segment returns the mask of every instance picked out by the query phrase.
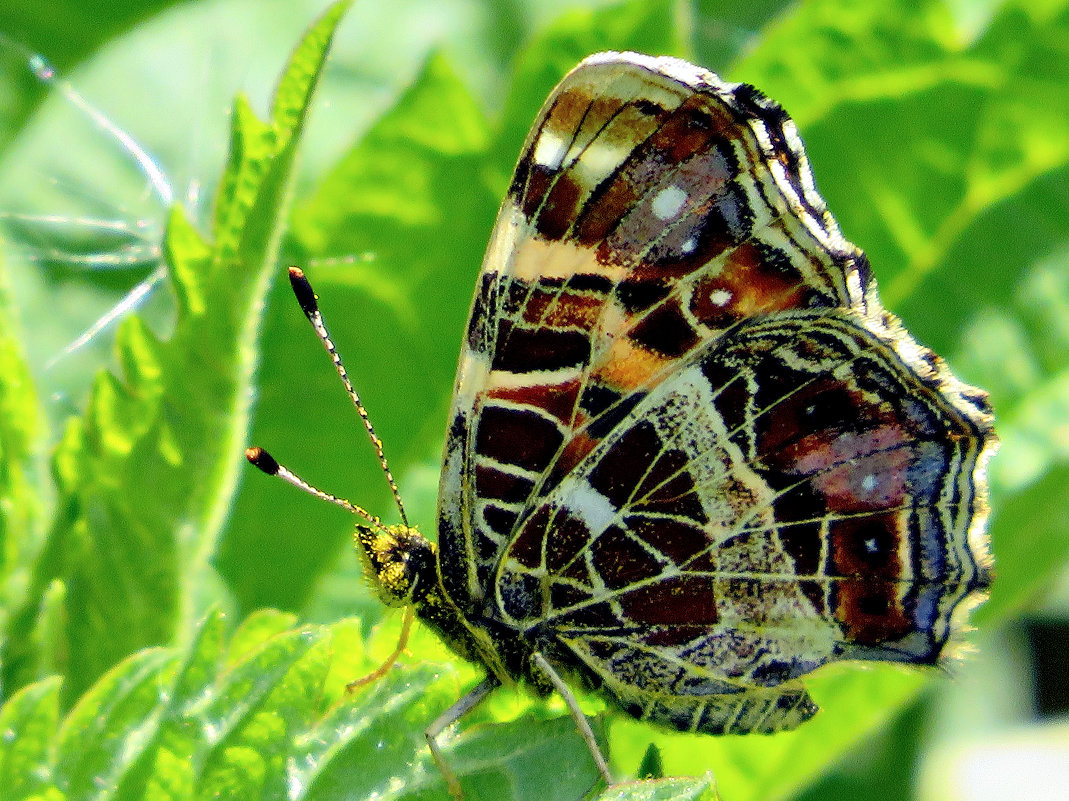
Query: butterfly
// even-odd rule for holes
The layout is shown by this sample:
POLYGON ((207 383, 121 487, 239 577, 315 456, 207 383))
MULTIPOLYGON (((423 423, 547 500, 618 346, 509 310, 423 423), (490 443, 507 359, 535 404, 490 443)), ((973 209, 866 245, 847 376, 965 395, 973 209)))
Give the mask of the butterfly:
MULTIPOLYGON (((988 585, 986 464, 997 442, 985 393, 958 380, 939 357, 916 342, 881 304, 867 258, 841 232, 817 191, 796 126, 779 105, 748 84, 729 83, 687 61, 628 53, 601 53, 585 59, 554 88, 529 133, 490 239, 463 339, 443 458, 435 545, 406 523, 386 525, 372 516, 356 529, 360 553, 383 601, 409 607, 459 655, 483 666, 487 677, 429 727, 427 741, 455 796, 461 793, 435 742, 438 735, 501 684, 523 683, 538 693, 563 695, 608 782, 608 766, 569 688, 578 681, 634 717, 677 730, 713 734, 769 733, 795 728, 818 712, 801 679, 822 665, 847 659, 935 664, 962 617, 988 585)), ((305 278, 291 273, 298 296, 344 376, 305 278)), ((249 458, 268 472, 286 471, 258 448, 249 458)))

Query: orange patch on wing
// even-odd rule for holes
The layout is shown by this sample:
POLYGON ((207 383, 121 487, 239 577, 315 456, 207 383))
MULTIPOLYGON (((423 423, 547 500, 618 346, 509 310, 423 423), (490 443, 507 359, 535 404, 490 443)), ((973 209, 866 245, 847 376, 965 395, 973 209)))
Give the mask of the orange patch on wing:
POLYGON ((752 243, 744 243, 729 254, 722 269, 713 283, 715 289, 728 291, 732 297, 724 304, 725 311, 738 319, 774 311, 797 308, 804 299, 805 286, 796 276, 786 276, 769 270, 761 254, 752 243))
POLYGON ((619 111, 625 101, 621 98, 609 95, 597 94, 596 88, 577 86, 560 94, 545 123, 544 129, 559 138, 573 144, 568 150, 570 157, 574 158, 576 149, 587 145, 619 111))
POLYGON ((575 429, 579 429, 567 442, 554 463, 552 473, 548 483, 553 487, 566 475, 570 473, 597 445, 598 441, 589 436, 586 432, 580 429, 581 425, 586 422, 585 418, 576 421, 575 429))
POLYGON ((560 93, 553 104, 543 128, 549 130, 555 134, 566 133, 570 134, 578 129, 594 98, 586 91, 580 88, 574 88, 560 93))
POLYGON ((594 373, 595 377, 602 382, 622 392, 634 391, 647 385, 649 378, 664 368, 673 359, 653 352, 639 346, 629 339, 621 337, 615 340, 609 353, 594 373))

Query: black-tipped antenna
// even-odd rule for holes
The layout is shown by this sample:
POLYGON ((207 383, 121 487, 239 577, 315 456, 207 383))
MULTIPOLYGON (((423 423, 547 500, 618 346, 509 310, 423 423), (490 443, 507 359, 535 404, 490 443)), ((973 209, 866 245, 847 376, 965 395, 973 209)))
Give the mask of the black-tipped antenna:
MULTIPOLYGON (((342 507, 368 521, 373 528, 385 528, 379 518, 347 500, 322 491, 308 483, 279 463, 266 451, 259 447, 250 447, 244 452, 248 461, 267 475, 276 476, 296 487, 316 497, 342 507)), ((346 686, 347 691, 351 692, 384 676, 397 661, 407 646, 414 617, 414 606, 406 606, 398 643, 392 654, 378 667, 363 677, 350 682, 346 686)), ((404 513, 402 508, 401 513, 403 519, 404 513)))
POLYGON ((310 494, 346 509, 350 512, 367 520, 372 526, 379 527, 383 525, 380 519, 366 510, 354 504, 347 500, 322 491, 306 482, 287 468, 280 464, 265 450, 259 447, 250 447, 245 450, 245 455, 248 461, 267 475, 276 476, 296 487, 310 494))
MULTIPOLYGON (((289 269, 290 283, 297 300, 331 359, 337 373, 341 380, 363 423, 389 485, 403 525, 408 528, 408 522, 399 491, 388 465, 381 441, 376 434, 367 412, 347 373, 342 361, 326 328, 319 309, 316 295, 310 283, 301 269, 292 265, 289 269)), ((326 493, 322 493, 286 471, 291 476, 301 483, 294 486, 301 486, 334 502, 341 501, 326 493)), ((361 510, 357 513, 378 524, 378 519, 361 510)), ((346 501, 339 505, 346 505, 352 511, 359 509, 346 501)), ((283 475, 291 483, 295 483, 283 475)))

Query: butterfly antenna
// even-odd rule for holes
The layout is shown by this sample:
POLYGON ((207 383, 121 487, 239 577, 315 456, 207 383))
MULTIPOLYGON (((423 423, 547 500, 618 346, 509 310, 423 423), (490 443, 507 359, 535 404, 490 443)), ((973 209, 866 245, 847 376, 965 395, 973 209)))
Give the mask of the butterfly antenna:
POLYGON ((265 450, 259 447, 246 448, 245 455, 248 461, 267 475, 276 476, 290 484, 316 497, 341 507, 358 516, 363 518, 375 527, 383 527, 381 520, 376 516, 349 501, 318 489, 301 478, 279 463, 265 450))
MULTIPOLYGON (((390 470, 383 448, 381 439, 377 436, 366 409, 347 374, 345 367, 325 326, 318 306, 317 297, 310 283, 300 268, 291 265, 289 269, 290 282, 297 300, 331 359, 338 374, 363 423, 390 488, 403 525, 408 528, 408 522, 398 487, 390 470)), ((328 496, 328 500, 334 496, 328 496)))

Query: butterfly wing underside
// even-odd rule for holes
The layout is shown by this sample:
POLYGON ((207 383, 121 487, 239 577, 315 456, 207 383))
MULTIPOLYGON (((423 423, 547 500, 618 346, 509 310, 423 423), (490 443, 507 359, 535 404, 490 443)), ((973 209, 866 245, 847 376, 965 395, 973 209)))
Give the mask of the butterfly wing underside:
POLYGON ((494 607, 504 625, 548 639, 636 715, 701 731, 769 731, 796 725, 816 711, 796 678, 833 658, 935 660, 955 609, 984 582, 984 555, 976 542, 985 504, 982 471, 991 429, 983 395, 960 383, 881 309, 863 254, 843 238, 817 191, 793 124, 780 107, 747 85, 726 83, 685 61, 603 53, 581 63, 553 92, 532 128, 494 231, 479 280, 458 372, 439 499, 440 568, 444 588, 465 614, 494 607))
POLYGON ((507 621, 518 630, 551 631, 634 715, 704 732, 774 731, 796 725, 816 711, 794 680, 830 661, 855 658, 933 664, 954 627, 956 612, 988 582, 982 556, 968 537, 980 503, 969 470, 979 458, 984 436, 976 421, 921 380, 887 347, 874 347, 871 332, 841 310, 814 310, 754 319, 725 334, 648 393, 623 421, 524 518, 501 563, 496 584, 507 621))

